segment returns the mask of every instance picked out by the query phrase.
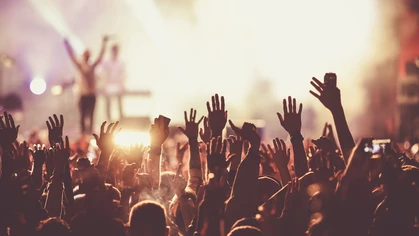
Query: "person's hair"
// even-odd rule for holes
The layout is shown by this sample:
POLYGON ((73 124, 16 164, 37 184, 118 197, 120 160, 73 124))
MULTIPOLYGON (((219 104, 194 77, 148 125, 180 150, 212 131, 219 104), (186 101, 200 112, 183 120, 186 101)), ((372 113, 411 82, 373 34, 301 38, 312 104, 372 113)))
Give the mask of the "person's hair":
POLYGON ((53 217, 47 219, 40 222, 36 229, 36 236, 54 236, 58 235, 63 236, 71 236, 72 234, 69 226, 66 222, 61 219, 57 217, 53 217))
POLYGON ((258 179, 257 193, 258 197, 258 205, 262 205, 264 203, 278 191, 280 190, 282 186, 281 185, 279 181, 272 177, 268 176, 260 176, 258 179))
POLYGON ((90 214, 83 212, 81 212, 74 216, 70 223, 73 234, 79 236, 101 235, 102 236, 125 236, 125 228, 124 224, 122 220, 118 218, 112 218, 106 215, 90 214))
POLYGON ((161 204, 151 201, 144 201, 139 203, 138 203, 132 207, 129 218, 129 229, 130 235, 145 235, 164 236, 167 230, 166 223, 166 215, 165 210, 161 204))
POLYGON ((242 218, 236 221, 232 227, 232 229, 243 226, 251 226, 256 228, 261 229, 261 225, 260 224, 256 219, 257 218, 252 217, 248 217, 246 218, 242 218))
POLYGON ((263 232, 257 228, 252 226, 239 226, 241 227, 237 227, 230 231, 228 235, 226 236, 264 236, 263 232))

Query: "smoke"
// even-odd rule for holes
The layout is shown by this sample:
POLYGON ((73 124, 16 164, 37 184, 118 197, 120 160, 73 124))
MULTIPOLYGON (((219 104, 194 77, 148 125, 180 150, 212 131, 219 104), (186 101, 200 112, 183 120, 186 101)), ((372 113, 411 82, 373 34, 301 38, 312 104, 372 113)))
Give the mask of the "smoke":
POLYGON ((398 119, 397 114, 396 91, 398 78, 403 75, 405 59, 411 57, 402 51, 411 50, 406 48, 406 43, 415 33, 417 29, 417 14, 412 9, 409 1, 386 0, 388 1, 382 1, 377 4, 378 20, 373 32, 372 42, 373 42, 370 52, 365 59, 365 63, 362 68, 360 77, 363 81, 362 85, 364 89, 365 106, 363 107, 362 112, 352 121, 350 126, 357 136, 370 136, 387 138, 397 136, 398 131, 397 125, 398 119))
MULTIPOLYGON (((330 113, 308 92, 311 88, 309 82, 312 76, 321 79, 325 72, 334 71, 338 76, 338 85, 341 89, 343 102, 350 127, 357 136, 371 132, 374 122, 360 115, 367 114, 373 108, 381 105, 371 105, 370 98, 373 88, 378 88, 396 76, 398 55, 400 50, 400 35, 408 34, 414 28, 398 23, 409 9, 398 0, 351 0, 303 0, 299 1, 273 0, 256 1, 252 0, 184 0, 180 1, 158 0, 145 0, 138 3, 129 0, 120 2, 93 0, 81 7, 79 3, 60 2, 43 6, 47 0, 19 4, 9 0, 8 6, 0 10, 11 19, 0 31, 9 40, 0 43, 0 51, 5 51, 12 55, 18 55, 17 60, 26 62, 24 70, 54 78, 65 78, 76 73, 67 56, 62 44, 62 34, 78 37, 89 47, 93 47, 95 55, 99 47, 100 37, 105 33, 116 33, 121 47, 121 56, 128 64, 126 87, 133 90, 150 89, 154 99, 145 103, 153 105, 142 110, 152 116, 163 113, 172 118, 173 123, 182 122, 182 111, 194 106, 200 115, 206 114, 205 103, 216 92, 225 96, 230 118, 242 120, 255 119, 266 119, 269 136, 276 136, 280 129, 275 113, 282 110, 281 100, 290 95, 304 104, 303 115, 306 122, 303 128, 310 136, 320 133, 324 123, 333 121, 330 113)), ((127 115, 139 110, 138 101, 126 102, 127 115)), ((105 118, 99 101, 97 114, 98 123, 105 118)), ((74 113, 62 111, 65 115, 74 113)))

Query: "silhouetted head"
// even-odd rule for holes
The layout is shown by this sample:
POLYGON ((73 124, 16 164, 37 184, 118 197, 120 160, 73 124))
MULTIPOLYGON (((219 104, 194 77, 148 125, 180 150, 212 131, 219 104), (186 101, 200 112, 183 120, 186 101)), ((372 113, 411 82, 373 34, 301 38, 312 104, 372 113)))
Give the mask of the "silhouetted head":
POLYGON ((281 186, 280 182, 275 179, 275 178, 268 176, 260 176, 258 179, 258 187, 257 191, 258 197, 258 205, 261 205, 270 199, 276 192, 280 190, 282 186, 281 186))
POLYGON ((162 205, 152 201, 145 201, 138 203, 132 207, 129 218, 129 235, 132 236, 140 235, 143 236, 167 236, 169 233, 169 229, 166 224, 166 215, 165 210, 162 205))
POLYGON ((49 218, 40 222, 40 223, 36 230, 36 236, 54 236, 58 235, 63 236, 71 236, 72 234, 69 226, 66 222, 59 218, 55 217, 51 218, 49 218))
POLYGON ((86 49, 83 54, 83 58, 84 62, 88 62, 90 58, 91 54, 89 50, 87 49, 86 49))
POLYGON ((263 232, 257 228, 256 228, 252 226, 241 226, 236 228, 235 228, 227 235, 230 236, 264 236, 263 232))
POLYGON ((112 57, 113 59, 117 59, 119 54, 119 46, 116 44, 114 44, 111 49, 112 57))

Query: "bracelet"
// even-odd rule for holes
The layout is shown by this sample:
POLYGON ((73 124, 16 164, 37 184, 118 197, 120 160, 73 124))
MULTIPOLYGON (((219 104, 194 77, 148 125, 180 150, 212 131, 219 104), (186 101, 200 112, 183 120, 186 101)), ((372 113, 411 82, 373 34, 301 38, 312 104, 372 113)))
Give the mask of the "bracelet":
POLYGON ((302 141, 305 139, 303 137, 300 133, 296 135, 292 135, 291 138, 291 142, 298 141, 302 141))

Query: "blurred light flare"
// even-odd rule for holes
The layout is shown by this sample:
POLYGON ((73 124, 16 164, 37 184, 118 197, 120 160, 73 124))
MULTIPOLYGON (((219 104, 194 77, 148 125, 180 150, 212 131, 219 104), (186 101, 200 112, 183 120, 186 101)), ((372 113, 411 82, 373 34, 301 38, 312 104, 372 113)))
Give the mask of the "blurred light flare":
POLYGON ((141 144, 148 146, 150 143, 150 138, 149 133, 145 132, 133 131, 122 131, 118 133, 115 136, 114 140, 117 145, 123 147, 129 147, 130 145, 141 144))
POLYGON ((39 77, 34 77, 36 78, 33 78, 30 84, 30 89, 32 93, 36 95, 40 95, 44 93, 46 89, 47 86, 45 80, 43 78, 39 77))
POLYGON ((51 94, 55 96, 61 95, 63 91, 63 89, 61 85, 56 85, 52 87, 51 90, 51 94))

